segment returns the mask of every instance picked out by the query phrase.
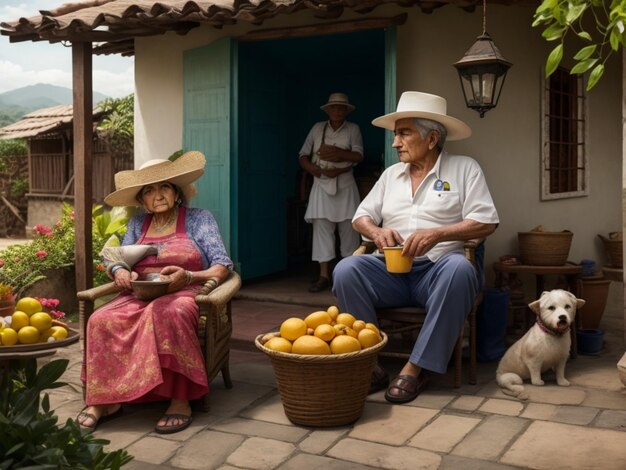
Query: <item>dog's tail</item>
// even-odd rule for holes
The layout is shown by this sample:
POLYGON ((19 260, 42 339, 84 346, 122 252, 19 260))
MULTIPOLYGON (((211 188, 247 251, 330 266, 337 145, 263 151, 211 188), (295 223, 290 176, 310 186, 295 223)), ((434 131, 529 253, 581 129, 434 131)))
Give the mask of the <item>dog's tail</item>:
POLYGON ((509 373, 497 374, 496 379, 498 384, 501 388, 503 393, 508 395, 513 396, 521 400, 525 400, 528 399, 528 395, 523 385, 523 381, 521 377, 515 373, 507 372, 509 373))

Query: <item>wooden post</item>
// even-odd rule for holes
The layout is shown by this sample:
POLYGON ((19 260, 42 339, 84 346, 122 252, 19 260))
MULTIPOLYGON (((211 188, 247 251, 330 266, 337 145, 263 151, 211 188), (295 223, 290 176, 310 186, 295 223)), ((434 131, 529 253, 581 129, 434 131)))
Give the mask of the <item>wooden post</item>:
POLYGON ((73 91, 73 115, 74 197, 75 229, 76 233, 75 254, 76 290, 81 291, 93 287, 92 241, 92 171, 93 127, 92 68, 92 44, 87 42, 72 42, 73 91))

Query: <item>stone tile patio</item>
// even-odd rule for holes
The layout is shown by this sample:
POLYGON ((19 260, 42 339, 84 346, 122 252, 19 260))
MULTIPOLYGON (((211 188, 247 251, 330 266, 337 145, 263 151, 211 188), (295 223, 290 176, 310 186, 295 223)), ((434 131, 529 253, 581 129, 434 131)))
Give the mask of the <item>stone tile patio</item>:
MULTIPOLYGON (((219 376, 212 384, 211 412, 196 412, 193 424, 183 432, 165 436, 153 432, 154 425, 166 407, 166 403, 126 406, 122 417, 101 425, 96 432, 97 436, 111 441, 109 449, 126 448, 135 458, 125 469, 363 469, 374 468, 397 469, 465 469, 496 470, 519 468, 548 469, 623 469, 626 461, 626 391, 619 379, 616 364, 625 350, 620 327, 607 332, 605 349, 596 356, 580 356, 568 363, 566 374, 572 383, 571 387, 557 387, 553 374, 545 375, 546 385, 542 387, 527 385, 531 398, 526 402, 520 402, 501 393, 494 380, 496 363, 479 363, 478 385, 463 385, 459 390, 452 387, 452 373, 436 377, 429 388, 414 402, 402 406, 386 403, 382 391, 368 397, 362 417, 355 424, 333 428, 312 428, 294 425, 285 416, 269 359, 253 347, 252 339, 258 333, 272 329, 289 316, 301 316, 312 311, 310 306, 262 302, 241 298, 233 302, 234 328, 231 370, 235 388, 226 390, 219 376)), ((77 344, 56 353, 56 357, 68 357, 71 365, 63 378, 70 385, 50 392, 52 402, 61 420, 75 417, 83 405, 79 378, 81 354, 77 344)), ((383 363, 393 373, 401 368, 401 362, 392 361, 383 363)), ((619 323, 621 312, 618 307, 606 322, 619 323)))

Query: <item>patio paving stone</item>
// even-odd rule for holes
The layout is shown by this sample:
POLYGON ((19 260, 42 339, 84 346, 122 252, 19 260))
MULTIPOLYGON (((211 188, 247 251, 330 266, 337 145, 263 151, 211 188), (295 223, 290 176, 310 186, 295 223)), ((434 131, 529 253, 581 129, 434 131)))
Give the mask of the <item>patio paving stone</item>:
POLYGON ((380 468, 399 470, 434 470, 438 468, 441 462, 441 458, 438 454, 405 446, 400 447, 364 441, 356 439, 347 438, 342 440, 329 450, 327 455, 334 457, 380 468))
POLYGON ((626 431, 626 411, 607 410, 601 412, 596 420, 593 424, 594 426, 606 428, 612 428, 616 430, 622 431, 626 431))
POLYGON ((624 443, 624 434, 611 430, 539 421, 532 423, 503 456, 501 462, 536 469, 552 469, 557 468, 617 470, 623 467, 626 457, 626 447, 624 443))
POLYGON ((228 456, 232 454, 245 439, 244 436, 213 431, 205 431, 188 440, 169 463, 175 467, 187 469, 202 469, 217 468, 227 460, 228 456))
POLYGON ((317 455, 303 454, 305 453, 296 455, 283 464, 276 468, 279 470, 353 470, 365 470, 377 468, 346 461, 317 455))
POLYGON ((528 403, 525 409, 521 414, 520 417, 524 418, 542 420, 548 420, 552 419, 556 412, 557 407, 554 405, 538 403, 528 403))
POLYGON ((381 405, 368 402, 362 416, 354 425, 348 437, 392 445, 404 445, 411 437, 437 414, 436 410, 416 407, 381 405))
POLYGON ((587 425, 592 422, 599 412, 599 409, 580 406, 563 405, 557 407, 554 415, 551 419, 554 421, 571 424, 587 425))
POLYGON ((237 434, 243 434, 294 443, 299 441, 308 434, 308 430, 291 426, 287 426, 273 423, 255 420, 238 418, 230 418, 219 423, 211 428, 215 430, 237 434))
POLYGON ((437 452, 449 452, 472 430, 481 422, 480 418, 451 415, 440 415, 435 420, 420 431, 407 443, 407 445, 437 452))
POLYGON ((484 400, 484 397, 472 396, 461 396, 448 405, 449 408, 454 409, 469 411, 474 411, 478 409, 478 408, 484 400))
POLYGON ((322 454, 347 433, 348 428, 339 428, 341 429, 316 430, 312 431, 303 441, 298 444, 299 449, 305 452, 313 454, 322 454))
POLYGON ((251 437, 244 442, 227 458, 227 463, 239 467, 263 470, 271 470, 287 459, 296 449, 293 444, 275 440, 256 437, 251 437))
POLYGON ((488 417, 478 426, 471 431, 465 439, 461 442, 452 450, 451 454, 472 458, 496 461, 514 438, 519 433, 530 423, 530 421, 514 417, 495 415, 488 417))
POLYGON ((522 411, 524 406, 521 402, 517 402, 509 400, 498 399, 492 398, 493 399, 488 399, 484 402, 481 405, 478 409, 479 412, 496 414, 512 416, 518 416, 522 411))
POLYGON ((172 457, 177 451, 181 447, 181 443, 151 436, 146 436, 129 446, 127 450, 134 458, 143 462, 160 465, 164 463, 172 457))

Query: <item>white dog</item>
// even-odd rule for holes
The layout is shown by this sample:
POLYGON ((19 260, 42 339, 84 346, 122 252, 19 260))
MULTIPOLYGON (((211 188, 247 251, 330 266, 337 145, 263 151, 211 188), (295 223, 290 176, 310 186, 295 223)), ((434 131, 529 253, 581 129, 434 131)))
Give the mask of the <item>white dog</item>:
POLYGON ((523 386, 523 380, 530 378, 532 385, 544 385, 541 375, 545 370, 555 369, 557 385, 562 386, 570 385, 564 375, 565 365, 568 358, 571 344, 570 327, 574 321, 576 310, 584 305, 585 301, 577 298, 570 292, 558 289, 550 291, 544 291, 539 299, 529 304, 529 308, 537 314, 537 321, 524 336, 510 347, 500 361, 496 373, 496 380, 504 393, 524 400, 528 398, 523 386))

